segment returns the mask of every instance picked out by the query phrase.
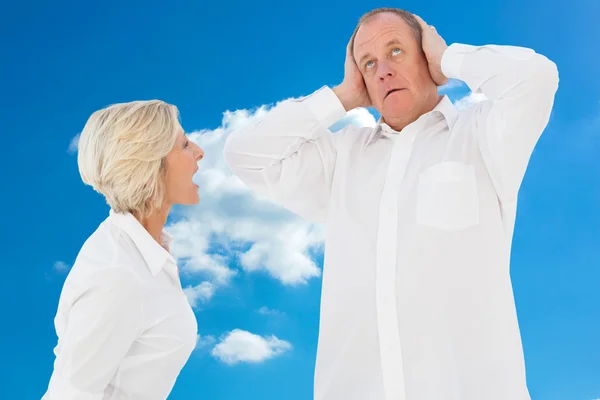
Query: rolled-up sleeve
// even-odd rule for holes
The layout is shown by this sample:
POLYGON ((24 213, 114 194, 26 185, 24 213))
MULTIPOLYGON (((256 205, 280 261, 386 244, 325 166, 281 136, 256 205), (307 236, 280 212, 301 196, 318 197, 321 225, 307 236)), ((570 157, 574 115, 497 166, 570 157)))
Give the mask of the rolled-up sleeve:
POLYGON ((60 375, 53 375, 47 392, 42 400, 101 400, 104 396, 104 392, 117 371, 118 367, 133 343, 140 333, 143 319, 142 294, 140 281, 125 269, 116 268, 103 269, 85 281, 91 282, 89 286, 81 289, 67 313, 65 326, 59 336, 57 357, 55 361, 55 370, 60 371, 60 375))

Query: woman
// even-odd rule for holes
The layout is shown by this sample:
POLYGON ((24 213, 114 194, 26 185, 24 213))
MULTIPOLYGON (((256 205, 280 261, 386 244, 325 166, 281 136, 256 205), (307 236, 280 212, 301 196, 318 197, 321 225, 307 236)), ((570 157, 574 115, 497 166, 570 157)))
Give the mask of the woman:
POLYGON ((155 100, 116 104, 93 113, 82 131, 79 142, 78 163, 82 180, 104 196, 111 209, 109 215, 84 244, 65 282, 60 298, 55 323, 58 339, 54 369, 44 400, 97 399, 166 399, 196 343, 197 323, 180 283, 176 261, 169 252, 169 236, 163 230, 172 204, 195 204, 199 201, 198 188, 191 180, 204 153, 197 145, 187 139, 179 123, 177 107, 155 100))

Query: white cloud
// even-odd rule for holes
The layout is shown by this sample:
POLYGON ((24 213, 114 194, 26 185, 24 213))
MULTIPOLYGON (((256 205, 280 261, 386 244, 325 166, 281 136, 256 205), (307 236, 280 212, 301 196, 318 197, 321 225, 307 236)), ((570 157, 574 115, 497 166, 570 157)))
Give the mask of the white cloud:
POLYGON ((206 225, 202 218, 206 217, 210 219, 210 210, 207 210, 207 215, 200 214, 197 220, 192 214, 191 219, 186 218, 178 221, 168 226, 167 229, 175 239, 171 247, 172 254, 179 259, 183 270, 188 273, 203 273, 209 276, 216 284, 226 284, 237 272, 227 267, 228 261, 227 257, 210 253, 210 242, 212 234, 212 225, 206 225))
POLYGON ((258 310, 258 313, 263 315, 270 316, 285 316, 285 313, 281 311, 274 309, 269 309, 268 307, 264 306, 258 310))
MULTIPOLYGON (((232 265, 236 265, 247 273, 265 273, 287 285, 303 284, 316 277, 320 277, 321 271, 309 254, 322 248, 325 235, 323 226, 306 221, 266 199, 256 195, 231 173, 222 155, 226 138, 233 130, 255 123, 270 111, 270 107, 262 106, 254 110, 225 111, 220 128, 212 130, 204 130, 190 133, 189 138, 203 148, 206 154, 194 179, 200 187, 201 200, 199 205, 175 208, 175 222, 168 224, 167 229, 175 238, 172 248, 173 255, 179 259, 184 274, 191 279, 200 274, 214 284, 214 289, 229 283, 238 272, 232 265)), ((371 126, 376 124, 375 118, 365 109, 352 110, 342 121, 336 124, 338 129, 348 124, 371 126)))
POLYGON ((54 263, 53 270, 59 273, 64 273, 69 271, 70 267, 69 265, 62 261, 57 261, 54 263))
POLYGON ((77 134, 71 141, 67 150, 68 153, 73 154, 77 152, 78 150, 78 146, 80 135, 81 134, 77 134))
POLYGON ((462 110, 468 108, 477 103, 487 100, 487 97, 483 93, 479 92, 471 92, 466 96, 458 100, 454 103, 456 108, 459 110, 462 110))
POLYGON ((216 342, 216 340, 214 336, 210 335, 205 336, 201 336, 199 333, 197 336, 196 349, 199 350, 203 350, 212 347, 216 342))
POLYGON ((211 353, 214 357, 226 364, 231 365, 242 363, 259 363, 284 353, 292 349, 292 345, 288 342, 280 339, 275 336, 264 337, 239 329, 236 329, 224 335, 219 343, 213 349, 211 353))
POLYGON ((184 292, 187 297, 189 302, 192 307, 197 308, 199 303, 208 301, 214 293, 214 285, 210 282, 205 281, 195 286, 189 286, 184 288, 184 292))
POLYGON ((456 88, 458 88, 466 86, 466 84, 462 81, 455 79, 449 79, 447 83, 439 87, 438 90, 440 93, 444 93, 456 88))
POLYGON ((336 132, 344 127, 349 125, 353 125, 359 127, 375 127, 377 122, 372 114, 365 108, 357 108, 350 111, 341 119, 332 125, 329 129, 333 132, 336 132))

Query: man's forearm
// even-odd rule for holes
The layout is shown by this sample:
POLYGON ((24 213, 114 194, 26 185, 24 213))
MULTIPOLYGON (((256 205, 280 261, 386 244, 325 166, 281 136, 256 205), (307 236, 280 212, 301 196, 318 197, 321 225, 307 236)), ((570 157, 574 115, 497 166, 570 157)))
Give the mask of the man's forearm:
POLYGON ((459 44, 453 44, 445 52, 442 59, 442 69, 449 78, 455 78, 466 82, 472 91, 481 91, 489 100, 479 105, 479 112, 473 114, 478 144, 499 197, 504 203, 511 203, 515 200, 531 154, 540 136, 548 123, 558 85, 558 74, 556 66, 552 61, 530 49, 507 46, 498 46, 492 45, 479 47, 459 44))
POLYGON ((266 167, 274 160, 282 160, 298 150, 302 143, 316 139, 325 132, 328 127, 345 115, 345 110, 342 104, 328 87, 323 87, 307 97, 297 100, 287 100, 268 112, 262 120, 252 126, 244 127, 230 134, 225 144, 225 155, 232 164, 241 164, 253 169, 266 167), (244 161, 239 160, 240 155, 244 161))
POLYGON ((504 98, 519 86, 518 90, 525 90, 533 93, 539 91, 555 90, 558 83, 558 75, 556 65, 545 57, 528 48, 490 45, 484 46, 474 46, 455 43, 448 47, 441 59, 443 73, 449 78, 453 78, 465 81, 472 91, 481 90, 487 98, 492 100, 504 98), (526 87, 522 87, 524 83, 526 87))
POLYGON ((347 113, 331 89, 324 87, 306 98, 299 100, 289 100, 280 104, 257 123, 234 132, 227 138, 224 150, 224 157, 231 170, 249 187, 259 194, 269 198, 299 215, 312 221, 322 221, 325 217, 336 154, 333 136, 327 128, 347 113))

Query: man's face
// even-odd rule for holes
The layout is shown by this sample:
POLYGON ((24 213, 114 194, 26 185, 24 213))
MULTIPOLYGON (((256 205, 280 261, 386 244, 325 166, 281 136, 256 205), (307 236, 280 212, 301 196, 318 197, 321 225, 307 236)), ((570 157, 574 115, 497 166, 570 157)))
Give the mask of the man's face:
POLYGON ((413 31, 407 23, 399 16, 392 13, 382 13, 360 26, 356 34, 353 48, 355 61, 362 74, 368 92, 373 105, 386 121, 401 118, 416 118, 422 113, 426 103, 434 91, 437 97, 437 87, 430 75, 426 58, 422 51, 413 31))

